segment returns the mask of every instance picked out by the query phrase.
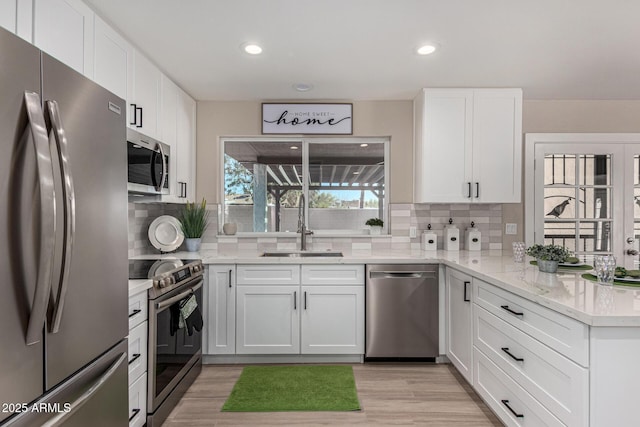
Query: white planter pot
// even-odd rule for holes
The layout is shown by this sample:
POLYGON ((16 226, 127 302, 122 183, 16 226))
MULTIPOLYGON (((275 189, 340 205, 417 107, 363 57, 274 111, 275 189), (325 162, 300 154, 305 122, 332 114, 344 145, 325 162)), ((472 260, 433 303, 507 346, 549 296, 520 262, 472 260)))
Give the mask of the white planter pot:
POLYGON ((381 235, 382 229, 384 227, 376 226, 369 226, 370 228, 370 234, 373 235, 381 235))

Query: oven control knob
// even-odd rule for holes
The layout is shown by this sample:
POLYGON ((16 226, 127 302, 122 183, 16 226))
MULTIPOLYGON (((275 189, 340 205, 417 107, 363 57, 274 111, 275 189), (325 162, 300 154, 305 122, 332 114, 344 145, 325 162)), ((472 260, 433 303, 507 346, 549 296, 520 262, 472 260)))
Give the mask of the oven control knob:
POLYGON ((160 282, 159 280, 154 280, 153 283, 154 287, 161 287, 160 282))
POLYGON ((200 271, 200 267, 199 265, 195 265, 194 267, 193 265, 193 270, 194 272, 198 272, 200 271))

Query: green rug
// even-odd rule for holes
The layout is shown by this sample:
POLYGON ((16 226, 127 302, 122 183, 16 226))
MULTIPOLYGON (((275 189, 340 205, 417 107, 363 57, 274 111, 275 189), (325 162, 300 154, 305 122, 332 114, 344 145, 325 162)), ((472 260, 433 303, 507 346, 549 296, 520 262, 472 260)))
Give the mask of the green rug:
POLYGON ((245 367, 221 411, 250 412, 309 411, 354 411, 360 409, 352 367, 348 366, 251 366, 245 367))

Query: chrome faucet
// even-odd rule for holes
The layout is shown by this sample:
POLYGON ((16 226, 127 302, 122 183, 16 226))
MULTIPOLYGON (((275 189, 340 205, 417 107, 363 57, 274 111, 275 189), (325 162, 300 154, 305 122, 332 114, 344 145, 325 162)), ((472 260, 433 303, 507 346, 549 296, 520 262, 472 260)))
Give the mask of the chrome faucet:
POLYGON ((305 219, 305 201, 304 194, 301 194, 299 199, 298 216, 298 228, 297 233, 301 233, 300 248, 301 252, 306 250, 306 236, 314 233, 306 228, 305 219))

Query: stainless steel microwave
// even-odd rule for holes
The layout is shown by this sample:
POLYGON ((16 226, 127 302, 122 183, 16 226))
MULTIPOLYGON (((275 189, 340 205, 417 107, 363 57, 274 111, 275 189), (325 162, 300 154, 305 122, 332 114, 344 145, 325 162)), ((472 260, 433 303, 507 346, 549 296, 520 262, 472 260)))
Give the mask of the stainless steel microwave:
POLYGON ((128 178, 128 183, 127 187, 129 192, 147 194, 169 194, 169 172, 170 146, 133 130, 127 128, 128 178))

